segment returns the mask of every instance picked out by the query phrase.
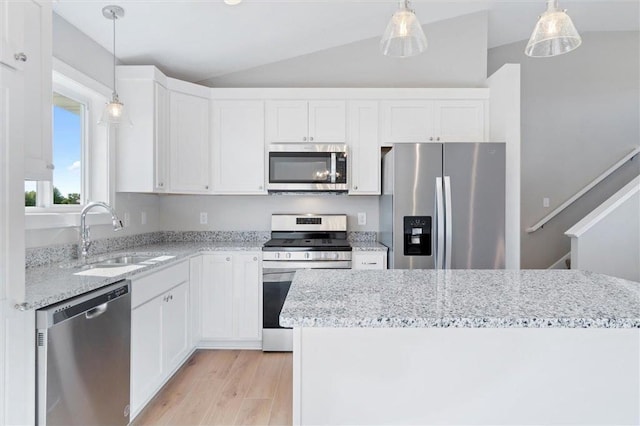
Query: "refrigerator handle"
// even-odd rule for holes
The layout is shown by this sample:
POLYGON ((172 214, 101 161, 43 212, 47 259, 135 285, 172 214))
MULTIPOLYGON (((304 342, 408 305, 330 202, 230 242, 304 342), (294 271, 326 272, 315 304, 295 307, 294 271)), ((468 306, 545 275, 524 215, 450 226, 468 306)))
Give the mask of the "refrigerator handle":
POLYGON ((444 176, 444 186, 445 208, 445 237, 446 235, 445 244, 445 258, 444 256, 445 264, 444 269, 451 269, 452 257, 452 205, 451 182, 449 176, 444 176))
POLYGON ((445 243, 444 238, 445 224, 443 190, 441 177, 436 177, 436 186, 435 190, 436 198, 435 202, 436 208, 435 216, 436 228, 435 260, 435 269, 444 269, 444 253, 445 243))

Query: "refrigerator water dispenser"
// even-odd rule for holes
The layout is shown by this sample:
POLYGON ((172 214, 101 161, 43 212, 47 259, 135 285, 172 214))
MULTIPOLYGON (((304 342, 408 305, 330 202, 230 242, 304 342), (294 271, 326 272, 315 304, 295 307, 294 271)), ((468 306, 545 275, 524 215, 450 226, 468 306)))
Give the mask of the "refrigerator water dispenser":
POLYGON ((404 216, 404 256, 431 256, 431 241, 432 219, 430 216, 404 216))

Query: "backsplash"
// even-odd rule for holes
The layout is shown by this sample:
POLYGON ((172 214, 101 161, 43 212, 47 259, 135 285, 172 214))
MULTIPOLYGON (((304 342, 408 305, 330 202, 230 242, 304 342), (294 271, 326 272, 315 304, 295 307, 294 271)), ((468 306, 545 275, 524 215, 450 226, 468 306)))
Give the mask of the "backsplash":
MULTIPOLYGON (((216 242, 266 242, 270 237, 270 232, 260 231, 161 231, 148 233, 94 240, 89 251, 89 257, 114 251, 121 250, 152 244, 167 242, 205 242, 209 241, 216 242)), ((66 262, 78 259, 78 243, 40 247, 26 248, 25 264, 26 268, 42 266, 53 263, 66 262)), ((376 232, 348 232, 348 240, 355 242, 376 242, 376 232)))

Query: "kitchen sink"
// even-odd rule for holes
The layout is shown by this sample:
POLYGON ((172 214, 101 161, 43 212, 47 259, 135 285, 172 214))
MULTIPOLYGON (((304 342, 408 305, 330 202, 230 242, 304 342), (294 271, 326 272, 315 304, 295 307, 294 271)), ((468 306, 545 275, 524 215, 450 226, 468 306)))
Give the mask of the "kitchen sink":
POLYGON ((124 255, 126 256, 121 256, 113 258, 95 262, 94 264, 102 266, 122 266, 126 265, 135 264, 146 261, 152 258, 151 256, 124 255))
POLYGON ((116 257, 97 260, 94 260, 86 264, 80 262, 76 262, 60 265, 61 268, 68 269, 82 269, 111 268, 120 267, 130 265, 138 264, 154 258, 157 256, 145 255, 138 255, 133 254, 129 255, 123 255, 116 257))

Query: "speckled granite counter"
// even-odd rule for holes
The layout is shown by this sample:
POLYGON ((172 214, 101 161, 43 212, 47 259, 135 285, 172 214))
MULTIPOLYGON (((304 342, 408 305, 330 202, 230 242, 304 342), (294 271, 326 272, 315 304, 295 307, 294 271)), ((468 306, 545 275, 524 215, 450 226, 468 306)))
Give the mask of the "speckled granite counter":
POLYGON ((377 251, 375 252, 383 251, 387 252, 388 248, 380 243, 376 242, 366 242, 352 241, 350 242, 353 251, 377 251))
POLYGON ((104 286, 125 278, 130 278, 153 270, 200 253, 215 251, 261 251, 263 243, 255 241, 251 242, 230 242, 180 242, 162 243, 139 246, 90 258, 90 263, 124 254, 134 254, 154 256, 173 256, 173 258, 153 264, 137 270, 113 277, 87 276, 73 275, 81 270, 81 263, 52 264, 47 266, 26 269, 26 294, 25 303, 19 306, 19 309, 28 310, 37 309, 72 297, 104 286))
POLYGON ((280 325, 287 327, 406 327, 519 328, 640 328, 640 283, 633 282, 594 273, 564 270, 483 271, 471 270, 432 271, 426 270, 342 271, 309 270, 297 272, 280 317, 280 325))

